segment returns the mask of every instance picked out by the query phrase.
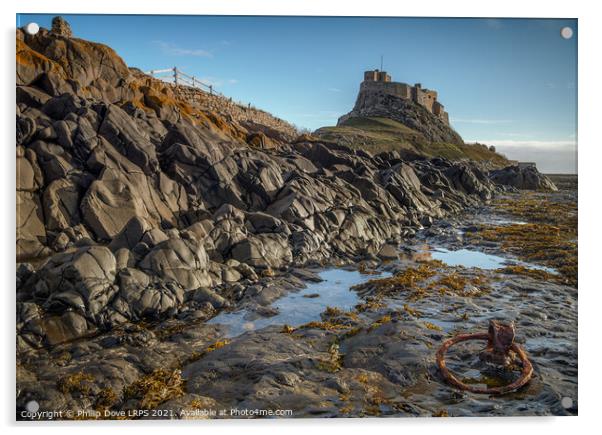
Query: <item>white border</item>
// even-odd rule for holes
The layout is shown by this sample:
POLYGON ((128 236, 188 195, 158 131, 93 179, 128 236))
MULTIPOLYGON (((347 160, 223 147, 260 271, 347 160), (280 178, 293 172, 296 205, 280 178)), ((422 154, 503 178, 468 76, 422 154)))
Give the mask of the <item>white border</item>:
POLYGON ((490 434, 528 431, 532 433, 560 434, 577 433, 602 423, 596 420, 600 401, 601 361, 597 357, 600 344, 598 319, 602 310, 600 276, 595 275, 601 242, 599 216, 602 133, 600 114, 600 47, 602 22, 593 1, 556 1, 528 2, 524 0, 505 0, 496 2, 461 0, 440 0, 401 2, 340 0, 322 1, 304 0, 218 0, 193 2, 189 0, 143 1, 107 0, 95 2, 59 0, 23 0, 9 5, 5 1, 1 4, 3 67, 0 71, 4 88, 0 117, 4 142, 1 146, 3 210, 0 214, 2 233, 2 280, 5 284, 2 289, 4 314, 2 322, 5 345, 2 361, 4 379, 0 405, 3 425, 10 431, 42 432, 46 434, 64 434, 67 429, 85 430, 87 434, 141 430, 148 434, 175 430, 196 433, 207 431, 233 433, 262 433, 269 431, 286 431, 289 435, 320 431, 364 434, 368 431, 422 431, 448 434, 484 431, 490 434), (214 421, 207 423, 156 422, 58 423, 35 426, 14 424, 14 296, 15 178, 13 142, 15 130, 14 117, 14 32, 17 12, 46 13, 108 13, 260 15, 428 16, 505 17, 548 17, 579 18, 579 220, 580 265, 579 341, 584 344, 579 347, 579 418, 492 418, 343 420, 330 421, 318 420, 260 421, 214 421))

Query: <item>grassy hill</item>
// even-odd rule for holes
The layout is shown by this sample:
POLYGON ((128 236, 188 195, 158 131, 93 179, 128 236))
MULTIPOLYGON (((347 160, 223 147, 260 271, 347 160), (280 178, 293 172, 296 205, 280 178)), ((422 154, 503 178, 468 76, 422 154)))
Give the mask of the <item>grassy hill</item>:
POLYGON ((454 160, 467 159, 490 162, 491 166, 498 167, 507 166, 509 162, 504 156, 499 154, 482 144, 467 144, 459 145, 447 143, 431 143, 423 135, 399 122, 383 117, 355 117, 347 120, 342 125, 325 127, 316 130, 313 134, 325 140, 338 142, 356 149, 363 149, 375 153, 386 151, 396 150, 408 157, 417 156, 434 157, 439 156, 454 160))

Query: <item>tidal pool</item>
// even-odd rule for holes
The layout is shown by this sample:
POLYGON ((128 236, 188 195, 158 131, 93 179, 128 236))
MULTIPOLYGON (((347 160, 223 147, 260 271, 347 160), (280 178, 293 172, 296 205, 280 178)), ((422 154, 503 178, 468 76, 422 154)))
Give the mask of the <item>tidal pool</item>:
POLYGON ((353 286, 373 279, 391 276, 387 271, 374 275, 361 274, 360 272, 341 269, 329 269, 319 273, 320 278, 324 281, 317 283, 310 283, 304 288, 297 292, 292 292, 272 303, 269 307, 277 309, 277 314, 270 317, 260 317, 254 312, 248 309, 232 312, 223 312, 206 323, 219 324, 227 327, 227 337, 235 337, 245 332, 259 329, 272 325, 281 325, 298 326, 313 321, 321 320, 320 315, 328 307, 335 307, 344 310, 350 310, 361 301, 356 292, 349 290, 353 286))
POLYGON ((551 273, 557 273, 554 269, 539 265, 524 262, 478 251, 467 249, 450 250, 443 248, 435 248, 431 250, 431 255, 434 260, 439 260, 450 266, 455 266, 472 267, 490 270, 498 269, 510 265, 518 265, 533 269, 542 270, 551 273))

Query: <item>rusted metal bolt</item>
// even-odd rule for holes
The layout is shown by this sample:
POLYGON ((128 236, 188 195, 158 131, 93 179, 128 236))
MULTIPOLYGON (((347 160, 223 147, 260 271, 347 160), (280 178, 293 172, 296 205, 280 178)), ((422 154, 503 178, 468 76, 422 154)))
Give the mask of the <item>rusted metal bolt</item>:
POLYGON ((495 320, 491 320, 489 325, 488 334, 488 341, 487 346, 479 355, 482 360, 494 364, 506 367, 515 362, 516 354, 511 350, 514 343, 515 333, 515 327, 513 322, 507 323, 503 323, 495 320))

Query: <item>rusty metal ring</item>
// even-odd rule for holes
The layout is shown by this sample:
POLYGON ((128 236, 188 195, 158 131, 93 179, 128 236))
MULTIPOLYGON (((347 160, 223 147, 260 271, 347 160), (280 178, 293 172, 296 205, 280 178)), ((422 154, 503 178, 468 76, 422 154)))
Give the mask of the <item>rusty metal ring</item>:
POLYGON ((452 338, 444 342, 437 352, 436 357, 437 364, 442 375, 446 381, 460 389, 463 390, 481 394, 495 394, 497 395, 510 393, 520 388, 529 382, 533 373, 533 367, 524 350, 514 342, 510 349, 514 351, 518 356, 522 363, 522 369, 521 376, 515 381, 507 385, 499 387, 484 388, 468 385, 462 382, 451 373, 446 366, 445 355, 448 349, 453 345, 462 341, 475 340, 488 340, 490 334, 486 333, 475 333, 471 334, 462 334, 452 338))

